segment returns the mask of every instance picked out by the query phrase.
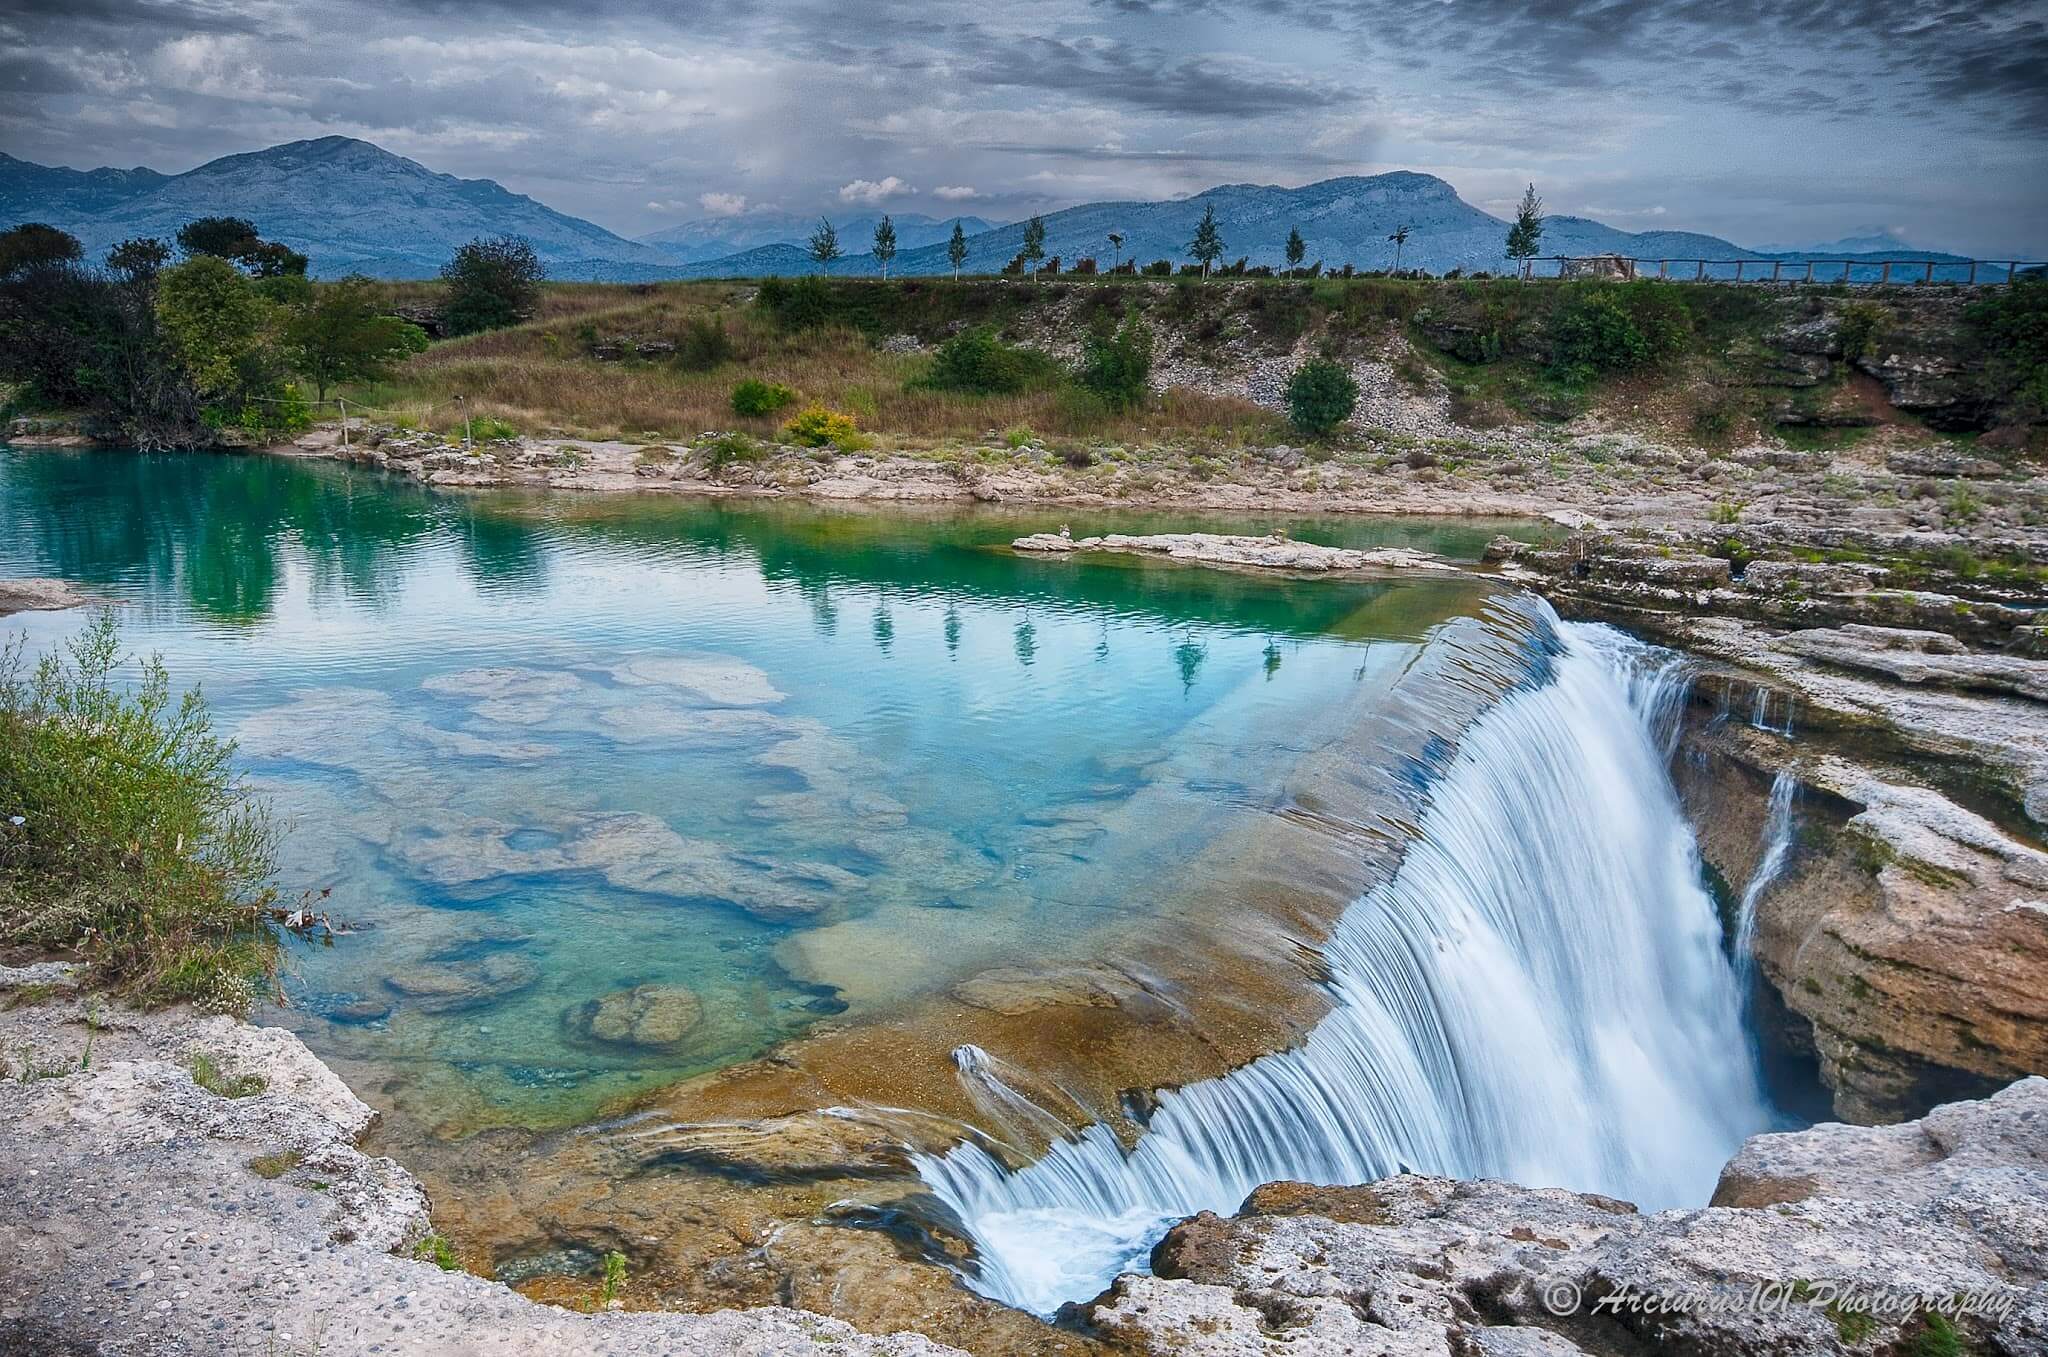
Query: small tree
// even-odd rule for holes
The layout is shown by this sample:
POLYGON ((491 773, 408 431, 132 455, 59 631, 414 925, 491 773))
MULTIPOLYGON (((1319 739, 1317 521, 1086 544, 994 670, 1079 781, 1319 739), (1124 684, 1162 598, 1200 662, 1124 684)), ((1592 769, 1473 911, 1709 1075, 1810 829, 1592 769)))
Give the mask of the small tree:
POLYGON ((953 270, 954 277, 957 281, 968 254, 968 248, 962 223, 956 219, 948 245, 948 257, 953 270))
POLYGON ((426 335, 416 326, 380 312, 371 280, 362 275, 351 275, 321 290, 309 304, 295 309, 285 326, 285 341, 295 369, 315 382, 316 400, 324 402, 330 384, 376 380, 387 374, 392 363, 426 347, 426 335))
POLYGON ((888 214, 884 214, 875 229, 873 251, 882 271, 882 276, 886 281, 890 264, 897 252, 897 239, 892 220, 888 214))
POLYGON ((1121 251, 1126 239, 1125 234, 1120 232, 1110 232, 1107 236, 1108 243, 1112 244, 1113 252, 1113 273, 1120 267, 1121 257, 1121 251))
POLYGON ((267 305, 247 278, 223 258, 201 254, 161 273, 156 300, 157 320, 174 356, 203 400, 213 400, 229 395, 243 385, 243 364, 261 345, 267 305))
POLYGON ((1025 227, 1020 257, 1031 273, 1035 282, 1039 266, 1045 257, 1045 227, 1041 216, 1032 216, 1025 227))
POLYGON ((1318 358, 1303 364, 1288 382, 1285 395, 1290 421, 1302 433, 1315 437, 1325 436, 1349 418, 1355 408, 1359 386, 1344 365, 1328 359, 1318 358))
POLYGON ((25 223, 0 234, 0 277, 40 265, 74 263, 83 258, 83 246, 77 238, 58 228, 43 223, 25 223))
POLYGON ((1225 247, 1215 217, 1213 204, 1205 206, 1205 213, 1188 248, 1190 256, 1201 265, 1203 277, 1207 277, 1214 262, 1223 256, 1225 247))
POLYGON ((1394 265, 1394 272, 1398 274, 1401 270, 1402 253, 1411 230, 1408 225, 1404 224, 1388 237, 1389 241, 1396 244, 1396 257, 1394 265))
POLYGON ((250 219, 221 216, 196 219, 187 223, 177 231, 177 244, 188 257, 207 256, 237 261, 250 249, 261 243, 255 224, 250 219))
POLYGON ((515 325, 533 308, 546 270, 531 245, 520 237, 503 236, 492 239, 476 239, 462 246, 440 272, 449 289, 443 316, 444 326, 451 335, 462 335, 515 325))
POLYGON ((840 257, 841 252, 836 229, 828 219, 821 217, 819 228, 810 236, 809 251, 814 261, 823 269, 840 257))
POLYGON ((1519 277, 1526 269, 1526 262, 1537 256, 1544 229, 1543 203, 1531 183, 1527 187, 1507 236, 1505 252, 1509 259, 1517 262, 1516 272, 1519 277))
POLYGON ((1285 260, 1290 271, 1299 269, 1304 261, 1306 252, 1306 244, 1297 227, 1291 229, 1285 247, 1285 260))

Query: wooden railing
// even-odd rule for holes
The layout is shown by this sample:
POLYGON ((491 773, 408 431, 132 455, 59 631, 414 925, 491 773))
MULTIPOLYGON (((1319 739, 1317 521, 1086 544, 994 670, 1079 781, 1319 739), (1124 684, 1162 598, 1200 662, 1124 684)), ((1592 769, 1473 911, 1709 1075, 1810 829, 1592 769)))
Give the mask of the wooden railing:
POLYGON ((1522 261, 1521 276, 1654 278, 1693 281, 1844 283, 1883 285, 1896 283, 2011 284, 2025 272, 2048 271, 2048 261, 2029 260, 1929 259, 1671 259, 1601 255, 1597 256, 1549 256, 1522 261), (1538 265, 1554 265, 1554 270, 1538 274, 1538 265))

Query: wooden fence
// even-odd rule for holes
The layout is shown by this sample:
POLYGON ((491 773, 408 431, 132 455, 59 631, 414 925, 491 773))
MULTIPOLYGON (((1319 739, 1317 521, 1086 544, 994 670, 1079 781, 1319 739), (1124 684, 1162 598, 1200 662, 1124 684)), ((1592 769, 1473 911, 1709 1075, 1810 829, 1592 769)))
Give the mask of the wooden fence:
POLYGON ((2015 283, 2025 272, 2048 271, 2048 261, 2013 260, 1853 259, 1667 259, 1605 255, 1597 256, 1550 256, 1522 261, 1521 277, 1624 278, 1650 277, 1688 281, 1847 283, 1868 285, 1949 283, 1962 285, 2015 283), (1538 274, 1539 265, 1554 265, 1552 269, 1538 274))

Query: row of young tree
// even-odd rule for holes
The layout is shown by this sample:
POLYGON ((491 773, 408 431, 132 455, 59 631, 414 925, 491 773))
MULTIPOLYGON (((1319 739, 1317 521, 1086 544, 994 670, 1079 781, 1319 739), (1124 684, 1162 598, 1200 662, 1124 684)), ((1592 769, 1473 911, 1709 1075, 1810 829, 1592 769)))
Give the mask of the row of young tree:
MULTIPOLYGON (((91 434, 151 448, 205 446, 232 433, 257 439, 288 436, 310 425, 313 409, 339 384, 379 380, 397 362, 428 347, 423 328, 391 313, 377 284, 360 274, 317 286, 307 277, 307 256, 261 236, 254 223, 233 216, 187 222, 171 242, 145 237, 119 242, 94 264, 77 238, 53 226, 30 222, 0 234, 0 380, 13 384, 10 407, 64 410, 82 415, 91 434)), ((527 242, 505 237, 465 244, 442 272, 449 289, 440 320, 449 333, 466 333, 513 323, 531 310, 544 270, 527 242)))
MULTIPOLYGON (((1528 186, 1506 237, 1504 254, 1519 270, 1538 254, 1544 229, 1543 204, 1532 183, 1528 186)), ((1213 204, 1208 205, 1185 251, 1204 278, 1209 277, 1227 252, 1213 204)), ((1047 259, 1044 218, 1035 215, 1026 222, 1020 252, 1003 271, 1007 273, 1028 273, 1035 279, 1047 259)), ((819 226, 809 239, 809 257, 823 269, 843 256, 838 233, 830 219, 821 217, 819 226)), ((871 250, 884 280, 899 249, 892 218, 885 213, 875 227, 871 250)), ((1284 249, 1288 276, 1304 275, 1307 245, 1297 226, 1292 228, 1284 249)), ((970 250, 963 226, 956 219, 946 248, 956 280, 965 264, 970 250)), ((1127 238, 1122 232, 1111 232, 1105 237, 1114 254, 1111 273, 1138 273, 1137 261, 1123 261, 1122 250, 1127 238)), ((1395 247, 1394 273, 1401 272, 1401 257, 1412 230, 1404 224, 1387 238, 1395 247)), ((1157 274, 1170 272, 1171 264, 1161 259, 1144 271, 1157 274)), ((1095 273, 1095 260, 1086 258, 1077 272, 1095 273)), ((1352 266, 1345 265, 1345 276, 1351 276, 1352 266)), ((1240 265, 1234 272, 1242 274, 1248 271, 1240 265)), ((1313 272, 1321 273, 1319 262, 1313 272)))

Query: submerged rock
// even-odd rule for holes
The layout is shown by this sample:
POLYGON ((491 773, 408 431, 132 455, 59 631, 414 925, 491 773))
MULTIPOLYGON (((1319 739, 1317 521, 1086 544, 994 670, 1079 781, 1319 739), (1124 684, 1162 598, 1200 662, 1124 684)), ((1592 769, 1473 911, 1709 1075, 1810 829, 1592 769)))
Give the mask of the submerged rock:
POLYGON ((615 991, 564 1011, 564 1025, 572 1035, 597 1042, 662 1051, 675 1050, 702 1018, 702 1007, 696 995, 685 987, 644 983, 629 990, 615 991))
POLYGON ((1078 539, 1062 534, 1034 534, 1014 540, 1012 549, 1029 553, 1059 555, 1081 552, 1156 555, 1189 562, 1315 572, 1388 569, 1446 570, 1455 569, 1433 554, 1409 548, 1346 549, 1293 541, 1277 535, 1264 537, 1201 533, 1141 535, 1112 534, 1078 539))
POLYGON ((515 955, 497 953, 473 960, 442 964, 429 962, 398 968, 384 977, 385 985, 402 996, 409 1006, 428 1013, 439 1014, 462 1012, 487 1006, 533 985, 539 978, 539 969, 531 960, 515 955))

